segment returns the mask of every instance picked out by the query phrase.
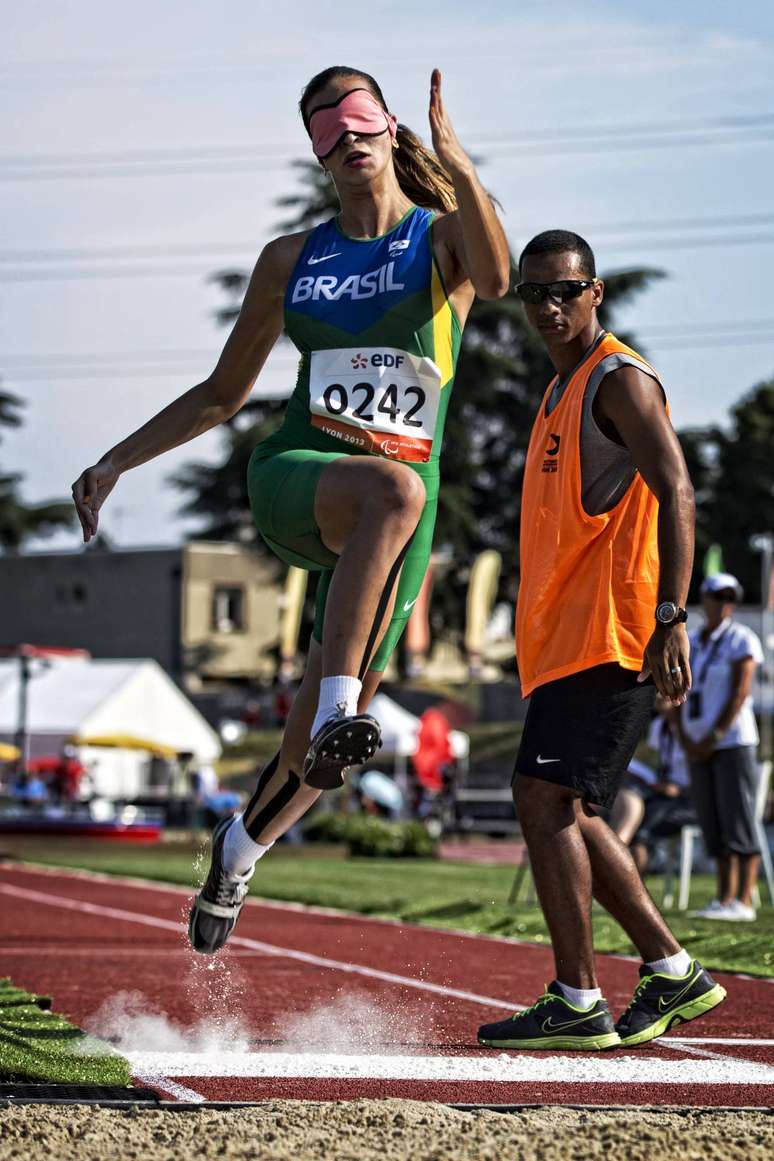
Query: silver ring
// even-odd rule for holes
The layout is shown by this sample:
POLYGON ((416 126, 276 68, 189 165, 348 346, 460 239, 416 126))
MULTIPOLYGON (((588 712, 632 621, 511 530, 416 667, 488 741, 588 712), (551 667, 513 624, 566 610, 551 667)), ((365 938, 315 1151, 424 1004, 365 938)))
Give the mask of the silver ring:
POLYGON ((681 671, 679 667, 677 668, 673 668, 668 671, 672 674, 680 673, 681 671))

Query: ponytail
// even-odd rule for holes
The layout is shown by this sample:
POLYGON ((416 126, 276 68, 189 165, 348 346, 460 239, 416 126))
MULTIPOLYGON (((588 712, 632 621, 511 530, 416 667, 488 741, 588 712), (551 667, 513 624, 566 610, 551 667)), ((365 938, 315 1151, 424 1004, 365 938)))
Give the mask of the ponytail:
POLYGON ((398 183, 402 191, 416 204, 424 208, 438 210, 445 213, 456 210, 457 205, 453 182, 434 152, 424 146, 419 137, 404 125, 398 123, 396 140, 398 147, 393 154, 393 162, 398 183))
MULTIPOLYGON (((446 213, 456 210, 457 206, 453 184, 449 175, 434 152, 424 146, 419 137, 404 125, 397 124, 397 148, 393 153, 393 162, 398 183, 401 189, 416 205, 446 213)), ((305 127, 309 132, 309 122, 306 112, 309 101, 332 80, 346 78, 363 80, 387 113, 388 108, 380 87, 372 76, 360 70, 343 66, 334 66, 324 70, 311 79, 303 91, 299 105, 305 127)))

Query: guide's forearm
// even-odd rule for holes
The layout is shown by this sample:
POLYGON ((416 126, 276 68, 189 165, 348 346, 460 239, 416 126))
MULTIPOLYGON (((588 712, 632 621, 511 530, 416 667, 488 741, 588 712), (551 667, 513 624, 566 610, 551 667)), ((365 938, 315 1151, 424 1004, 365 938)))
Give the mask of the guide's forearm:
POLYGON ((471 162, 470 167, 453 173, 453 178, 469 276, 476 292, 481 298, 492 299, 501 297, 508 291, 510 280, 510 254, 507 240, 491 198, 481 184, 471 162))
POLYGON ((230 414, 218 397, 211 380, 205 380, 175 400, 136 431, 109 451, 102 459, 110 459, 119 472, 123 472, 147 462, 169 450, 193 439, 221 423, 230 414))
POLYGON ((659 576, 658 601, 672 601, 683 607, 686 603, 693 566, 695 527, 695 504, 693 490, 689 485, 679 485, 669 491, 659 503, 658 522, 659 576))

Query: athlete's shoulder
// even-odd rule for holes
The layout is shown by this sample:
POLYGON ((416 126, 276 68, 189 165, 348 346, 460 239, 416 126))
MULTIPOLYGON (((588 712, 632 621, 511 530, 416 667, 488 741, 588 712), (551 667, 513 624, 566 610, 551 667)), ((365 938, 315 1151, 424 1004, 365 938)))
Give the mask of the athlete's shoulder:
POLYGON ((598 395, 601 404, 614 393, 617 399, 622 397, 629 400, 635 405, 648 403, 657 398, 663 405, 666 401, 666 395, 660 379, 657 374, 644 360, 627 358, 625 362, 621 362, 606 372, 599 386, 598 395))
POLYGON ((612 333, 608 331, 604 335, 599 345, 599 356, 604 359, 617 354, 622 361, 622 365, 627 364, 637 367, 650 376, 660 380, 660 376, 658 372, 642 354, 612 333))
POLYGON ((305 244, 313 231, 308 229, 288 234, 278 236, 266 244, 259 258, 259 263, 263 265, 268 273, 276 276, 281 281, 286 284, 303 251, 305 244))

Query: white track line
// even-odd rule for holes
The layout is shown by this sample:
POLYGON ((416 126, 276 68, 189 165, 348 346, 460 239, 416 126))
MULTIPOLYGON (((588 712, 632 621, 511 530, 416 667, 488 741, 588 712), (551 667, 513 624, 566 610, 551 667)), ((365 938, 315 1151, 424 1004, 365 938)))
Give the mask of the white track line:
MULTIPOLYGON (((250 950, 247 954, 256 953, 288 958, 313 965, 378 979, 387 982, 511 1011, 523 1010, 525 1006, 514 1001, 506 1001, 467 992, 346 962, 334 960, 251 940, 245 937, 232 936, 229 946, 237 944, 250 950)), ((0 893, 89 914, 96 914, 164 929, 180 934, 181 925, 173 921, 35 891, 0 882, 0 893)), ((671 1037, 658 1039, 657 1044, 672 1047, 694 1044, 698 1046, 707 1045, 750 1047, 774 1047, 774 1039, 701 1037, 671 1037)), ((150 954, 190 954, 187 948, 150 950, 150 954)), ((142 949, 141 955, 148 955, 148 949, 142 949)))
POLYGON ((166 1077, 150 1073, 142 1073, 134 1072, 135 1079, 158 1089, 181 1101, 198 1104, 205 1102, 207 1098, 201 1094, 166 1077))
MULTIPOLYGON (((482 1005, 511 1011, 522 1010, 524 1006, 509 1000, 498 999, 376 969, 265 943, 234 935, 229 944, 248 948, 269 956, 290 959, 310 965, 380 980, 380 981, 482 1005)), ((181 923, 170 920, 54 895, 0 883, 0 893, 17 898, 87 914, 164 929, 181 935, 181 923)))
POLYGON ((774 1068, 758 1062, 731 1060, 674 1061, 639 1057, 566 1056, 549 1057, 536 1054, 463 1057, 314 1054, 278 1052, 248 1053, 158 1053, 136 1052, 127 1055, 135 1075, 195 1078, 293 1078, 358 1079, 510 1083, 515 1082, 686 1085, 774 1085, 774 1068))
POLYGON ((774 1047, 774 1039, 751 1038, 693 1037, 675 1037, 669 1036, 668 1039, 663 1039, 658 1043, 673 1043, 703 1045, 708 1044, 751 1047, 755 1046, 766 1047, 774 1047))
POLYGON ((713 1051, 690 1044, 683 1044, 671 1042, 667 1039, 662 1038, 661 1041, 654 1041, 654 1043, 659 1043, 663 1047, 671 1048, 677 1051, 682 1052, 695 1057, 723 1060, 729 1060, 740 1059, 737 1057, 733 1057, 726 1054, 713 1051))
MULTIPOLYGON (((519 946, 537 950, 547 950, 546 945, 513 937, 446 927, 437 927, 430 924, 416 924, 406 920, 368 915, 350 910, 296 902, 275 900, 253 895, 246 900, 246 906, 259 906, 292 912, 305 913, 340 919, 353 919, 365 924, 413 927, 432 932, 436 935, 457 937, 469 940, 498 943, 512 947, 519 946)), ((77 868, 51 866, 14 859, 13 867, 32 874, 120 884, 140 888, 184 895, 190 898, 195 888, 125 875, 115 875, 77 868)), ((774 977, 753 976, 745 973, 723 971, 721 974, 753 982, 774 985, 774 977)), ((640 957, 621 953, 604 953, 605 958, 641 964, 640 957)))

